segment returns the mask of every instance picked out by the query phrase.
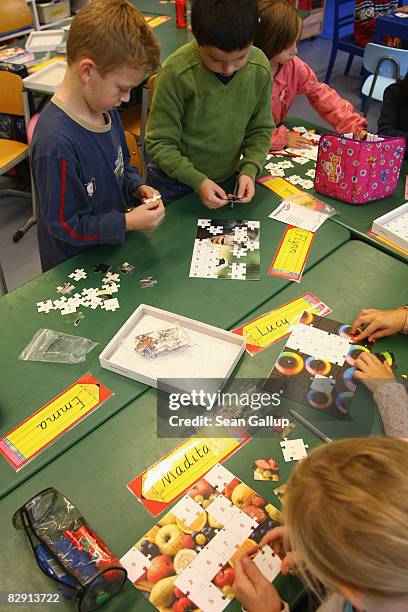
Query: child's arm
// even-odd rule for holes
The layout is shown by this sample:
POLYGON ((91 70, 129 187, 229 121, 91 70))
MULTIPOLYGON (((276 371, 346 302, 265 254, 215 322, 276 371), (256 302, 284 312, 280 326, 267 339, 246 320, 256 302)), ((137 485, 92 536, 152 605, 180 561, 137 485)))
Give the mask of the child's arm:
POLYGON ((84 185, 81 180, 80 171, 72 158, 53 157, 49 156, 35 159, 33 163, 33 169, 39 201, 41 202, 41 213, 45 220, 49 232, 57 239, 82 248, 102 243, 112 244, 123 243, 125 239, 125 214, 115 209, 103 214, 96 214, 93 205, 93 198, 97 197, 97 193, 88 196, 84 185))
POLYGON ((201 185, 208 177, 196 169, 186 156, 182 155, 180 151, 182 128, 182 119, 184 112, 184 103, 183 94, 177 78, 173 73, 170 66, 161 70, 156 80, 152 105, 149 116, 147 129, 146 146, 147 153, 160 167, 167 175, 173 177, 182 183, 190 186, 197 193, 201 185))
POLYGON ((355 111, 351 103, 340 97, 335 90, 324 83, 320 83, 312 69, 299 58, 293 59, 297 82, 297 95, 305 94, 309 102, 316 112, 338 132, 354 132, 358 135, 360 131, 367 127, 367 120, 355 111))
POLYGON ((389 136, 403 136, 408 139, 408 133, 404 131, 399 127, 398 114, 401 104, 400 95, 400 90, 394 85, 388 87, 384 92, 383 101, 378 122, 378 134, 381 134, 389 136))
POLYGON ((383 423, 386 435, 401 438, 408 438, 408 395, 403 385, 397 382, 391 369, 386 363, 382 363, 376 356, 370 353, 361 353, 355 363, 355 370, 354 378, 363 382, 373 393, 373 397, 378 407, 383 423))
POLYGON ((271 112, 271 104, 272 78, 270 72, 265 72, 265 78, 263 87, 259 94, 258 102, 250 120, 246 128, 242 153, 242 157, 237 166, 237 170, 240 175, 250 176, 254 181, 256 176, 260 173, 264 165, 266 156, 270 148, 271 138, 271 132, 275 127, 271 112))

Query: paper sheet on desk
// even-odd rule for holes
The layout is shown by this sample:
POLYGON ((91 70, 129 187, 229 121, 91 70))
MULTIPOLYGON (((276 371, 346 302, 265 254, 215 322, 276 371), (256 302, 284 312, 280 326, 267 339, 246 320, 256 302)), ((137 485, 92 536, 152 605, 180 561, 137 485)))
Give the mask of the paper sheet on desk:
POLYGON ((270 218, 297 227, 313 232, 315 232, 324 222, 328 217, 324 214, 297 204, 284 201, 269 215, 270 218))

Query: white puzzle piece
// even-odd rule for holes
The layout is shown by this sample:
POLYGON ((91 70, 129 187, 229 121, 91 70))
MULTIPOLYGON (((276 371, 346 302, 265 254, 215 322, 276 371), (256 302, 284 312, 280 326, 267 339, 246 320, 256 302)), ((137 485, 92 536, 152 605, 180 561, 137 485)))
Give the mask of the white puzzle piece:
POLYGON ((52 300, 48 300, 44 302, 39 302, 35 305, 37 305, 37 309, 39 313, 44 313, 48 314, 50 311, 54 309, 54 304, 52 300))
POLYGON ((226 564, 231 557, 235 554, 237 550, 242 544, 242 540, 233 534, 224 527, 215 537, 211 539, 207 546, 220 558, 222 564, 226 564))
POLYGON ((211 582, 210 582, 205 585, 202 591, 195 596, 192 600, 195 605, 199 607, 202 612, 222 612, 225 608, 230 602, 230 600, 224 596, 220 590, 211 582))
POLYGON ((272 582, 280 572, 281 568, 282 562, 278 555, 275 554, 270 546, 266 545, 257 553, 253 560, 255 564, 264 576, 269 582, 272 582))
POLYGON ((335 379, 332 377, 328 377, 316 374, 313 379, 310 389, 316 392, 324 393, 326 395, 331 396, 333 388, 335 384, 335 379))
POLYGON ((76 281, 82 280, 87 278, 87 275, 84 269, 76 269, 74 272, 69 275, 69 278, 71 278, 75 280, 76 281))
POLYGON ((127 570, 128 578, 132 583, 136 582, 152 564, 151 560, 146 557, 144 554, 135 547, 132 547, 120 560, 121 565, 127 570))
POLYGON ((280 444, 285 461, 286 462, 297 461, 307 456, 307 451, 308 445, 305 445, 303 439, 297 439, 293 440, 285 439, 284 441, 280 442, 280 444))
POLYGON ((117 298, 113 298, 104 301, 101 307, 107 311, 114 311, 120 307, 119 302, 117 298))
POLYGON ((196 502, 188 495, 186 495, 173 507, 172 512, 173 514, 188 527, 201 515, 205 512, 201 506, 196 502))
POLYGON ((192 569, 191 564, 179 575, 178 575, 174 582, 174 586, 178 588, 189 598, 193 600, 195 596, 199 594, 206 585, 208 581, 205 576, 201 574, 193 568, 192 569))
POLYGON ((236 514, 226 523, 225 528, 231 533, 242 543, 249 538, 253 531, 258 527, 258 523, 252 518, 245 514, 244 512, 240 511, 239 514, 236 514))
POLYGON ((231 500, 227 499, 224 495, 220 494, 205 508, 207 512, 216 522, 221 523, 224 527, 240 510, 233 504, 231 500))
POLYGON ((229 484, 235 477, 230 471, 220 464, 216 464, 204 477, 205 480, 214 487, 216 487, 220 493, 228 483, 229 484))
POLYGON ((190 564, 190 567, 198 572, 203 576, 210 580, 221 570, 224 564, 223 560, 221 555, 217 554, 215 550, 211 548, 207 544, 207 546, 203 548, 190 564))

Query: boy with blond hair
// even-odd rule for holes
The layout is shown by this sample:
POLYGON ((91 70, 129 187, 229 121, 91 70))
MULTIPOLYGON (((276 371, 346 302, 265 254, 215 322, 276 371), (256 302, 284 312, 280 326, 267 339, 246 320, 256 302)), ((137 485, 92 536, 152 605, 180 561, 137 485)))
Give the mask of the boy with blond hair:
POLYGON ((203 204, 210 208, 218 208, 228 203, 227 194, 219 184, 237 173, 237 194, 243 203, 251 202, 255 192, 254 179, 262 169, 269 146, 274 125, 271 114, 271 70, 268 60, 260 50, 252 46, 258 24, 258 12, 256 0, 192 0, 191 25, 195 40, 185 45, 168 57, 158 75, 147 130, 147 151, 152 161, 149 165, 148 182, 158 188, 167 202, 193 191, 197 192, 203 204))
POLYGON ((160 199, 137 205, 143 199, 149 200, 158 192, 145 184, 134 168, 129 166, 130 158, 117 108, 121 103, 129 100, 131 90, 142 82, 147 71, 158 69, 160 51, 158 43, 138 10, 128 0, 96 0, 78 13, 71 25, 67 43, 67 70, 62 84, 42 114, 35 129, 32 145, 32 165, 38 200, 38 237, 42 269, 47 270, 93 245, 123 243, 128 230, 154 229, 164 216, 164 208, 160 199), (126 212, 131 205, 136 207, 126 212))

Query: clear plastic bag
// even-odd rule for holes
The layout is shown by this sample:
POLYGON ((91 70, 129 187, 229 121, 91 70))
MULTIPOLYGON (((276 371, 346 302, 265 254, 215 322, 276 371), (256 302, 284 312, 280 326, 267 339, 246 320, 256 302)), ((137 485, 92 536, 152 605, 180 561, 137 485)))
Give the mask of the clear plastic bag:
POLYGON ((149 358, 157 358, 157 357, 189 346, 189 341, 183 329, 178 326, 157 330, 135 336, 135 351, 144 357, 149 358))
POLYGON ((304 206, 310 209, 325 215, 329 218, 339 213, 337 210, 328 204, 318 199, 312 195, 304 192, 302 192, 289 197, 285 199, 285 202, 289 204, 292 203, 304 206))
POLYGON ((87 355, 98 343, 86 338, 72 335, 48 329, 41 329, 36 332, 31 340, 19 356, 20 360, 75 364, 85 361, 87 355))
POLYGON ((117 557, 112 554, 105 544, 91 528, 84 517, 70 500, 54 488, 50 487, 38 493, 15 512, 12 519, 13 525, 16 529, 23 529, 31 547, 38 565, 52 580, 65 597, 77 602, 79 612, 91 612, 97 609, 116 594, 122 587, 128 574, 121 565, 117 557))

